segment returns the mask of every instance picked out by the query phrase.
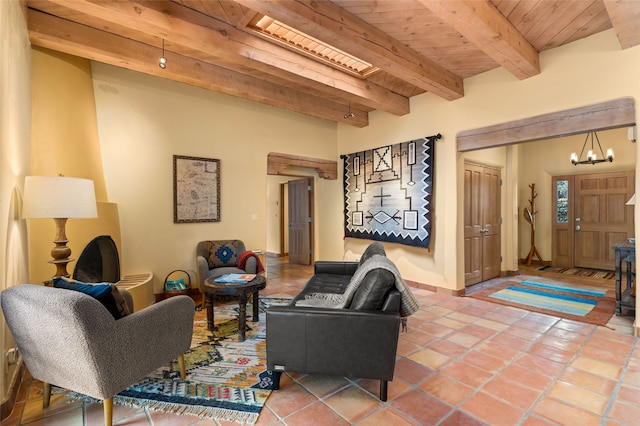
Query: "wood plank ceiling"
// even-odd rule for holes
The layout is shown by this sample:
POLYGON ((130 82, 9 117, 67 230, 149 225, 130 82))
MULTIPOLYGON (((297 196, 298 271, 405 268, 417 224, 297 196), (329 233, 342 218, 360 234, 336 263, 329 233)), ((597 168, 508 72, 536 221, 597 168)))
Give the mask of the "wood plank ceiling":
MULTIPOLYGON (((451 101, 464 96, 464 79, 501 66, 521 80, 541 73, 538 53, 613 28, 623 49, 640 44, 640 0, 343 0, 175 0, 171 1, 27 0, 29 36, 32 44, 124 68, 181 82, 307 115, 360 127, 368 126, 369 111, 380 110, 399 116, 410 113, 410 97, 427 92, 451 101), (295 48, 295 38, 289 45, 266 37, 252 28, 263 14, 285 26, 299 30, 314 40, 330 44, 344 54, 353 56, 379 70, 359 75, 343 70, 312 52, 302 53, 295 48), (158 66, 163 44, 168 66, 164 69, 158 66)), ((309 38, 301 46, 309 45, 309 38)))

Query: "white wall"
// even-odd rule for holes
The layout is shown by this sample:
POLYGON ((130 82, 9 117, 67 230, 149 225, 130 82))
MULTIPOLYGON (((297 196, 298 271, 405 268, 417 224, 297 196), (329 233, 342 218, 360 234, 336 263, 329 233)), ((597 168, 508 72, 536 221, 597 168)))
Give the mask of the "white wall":
MULTIPOLYGON (((434 237, 431 250, 407 248, 394 244, 385 244, 391 257, 397 264, 406 279, 450 289, 464 289, 464 249, 462 227, 463 167, 465 159, 473 159, 485 154, 459 154, 456 149, 456 132, 607 101, 626 96, 640 99, 640 46, 622 50, 612 30, 540 54, 542 74, 520 81, 501 68, 465 80, 465 97, 450 103, 428 93, 411 98, 411 114, 399 118, 382 112, 371 113, 369 127, 358 129, 343 125, 338 125, 338 151, 342 154, 439 133, 444 137, 436 143, 434 219, 434 237)), ((522 203, 517 193, 522 184, 513 175, 518 169, 509 150, 504 150, 505 160, 498 163, 506 165, 504 179, 509 185, 504 191, 513 203, 522 203)), ((516 206, 511 205, 503 214, 504 228, 517 229, 516 206)), ((345 243, 345 251, 361 252, 367 241, 348 239, 345 243)), ((513 261, 516 249, 507 257, 513 261)))
MULTIPOLYGON (((160 291, 165 276, 173 269, 195 270, 195 247, 198 241, 209 239, 242 239, 248 248, 267 250, 267 153, 274 152, 336 160, 336 125, 330 122, 267 107, 240 99, 94 62, 93 73, 99 132, 108 198, 119 206, 122 241, 122 270, 126 274, 148 271, 154 272, 156 293, 160 291), (173 224, 173 154, 220 159, 221 177, 221 222, 173 224)), ((327 235, 326 240, 317 240, 315 250, 317 258, 342 258, 340 218, 342 208, 341 181, 316 179, 316 197, 323 202, 316 202, 316 235, 327 235)))
MULTIPOLYGON (((29 174, 30 156, 29 142, 30 138, 31 94, 30 88, 31 58, 26 23, 21 4, 17 2, 0 1, 0 82, 0 277, 0 291, 12 286, 28 281, 28 251, 27 232, 25 220, 21 219, 22 193, 25 176, 29 174)), ((8 392, 16 378, 16 364, 6 371, 3 366, 0 375, 0 403, 5 404, 9 396, 8 392)), ((0 319, 0 337, 1 361, 4 361, 4 354, 15 345, 13 339, 8 330, 3 315, 0 319)))

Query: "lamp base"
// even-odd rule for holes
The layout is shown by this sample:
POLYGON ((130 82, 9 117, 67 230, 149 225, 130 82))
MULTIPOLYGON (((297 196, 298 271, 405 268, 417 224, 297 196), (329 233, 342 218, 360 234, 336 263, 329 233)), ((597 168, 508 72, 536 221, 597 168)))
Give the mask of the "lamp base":
POLYGON ((66 265, 74 259, 69 258, 71 250, 67 245, 68 242, 65 229, 67 220, 66 218, 55 218, 54 221, 56 225, 56 239, 53 241, 55 245, 51 251, 51 255, 53 258, 49 263, 56 265, 56 272, 54 277, 62 276, 67 277, 71 275, 67 272, 66 265))
POLYGON ((66 277, 70 277, 70 275, 67 271, 67 264, 74 260, 76 260, 72 258, 68 258, 64 259, 54 259, 49 261, 48 263, 50 263, 56 266, 56 272, 54 276, 52 277, 60 277, 58 276, 66 277))

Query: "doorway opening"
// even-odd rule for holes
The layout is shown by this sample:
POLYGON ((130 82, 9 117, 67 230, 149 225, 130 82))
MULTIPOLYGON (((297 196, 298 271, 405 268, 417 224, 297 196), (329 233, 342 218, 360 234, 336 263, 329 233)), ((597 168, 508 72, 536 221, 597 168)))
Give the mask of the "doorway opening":
POLYGON ((564 176, 553 176, 552 181, 553 212, 552 223, 552 266, 558 267, 598 269, 611 271, 615 269, 615 254, 611 246, 625 242, 635 235, 633 205, 626 205, 635 192, 635 171, 598 173, 564 176))
POLYGON ((288 256, 290 263, 305 265, 311 265, 314 260, 314 230, 315 224, 314 213, 315 191, 314 179, 316 174, 322 179, 337 180, 337 161, 328 160, 277 153, 269 153, 267 159, 267 198, 268 202, 267 211, 267 256, 275 254, 280 257, 288 256))

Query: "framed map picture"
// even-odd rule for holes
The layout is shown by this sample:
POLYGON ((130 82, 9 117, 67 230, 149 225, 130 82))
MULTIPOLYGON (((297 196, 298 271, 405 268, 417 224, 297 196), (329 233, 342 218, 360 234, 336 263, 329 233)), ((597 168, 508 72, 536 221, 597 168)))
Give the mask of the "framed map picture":
POLYGON ((174 223, 213 222, 220 222, 220 160, 204 158, 173 155, 174 217, 174 223))

